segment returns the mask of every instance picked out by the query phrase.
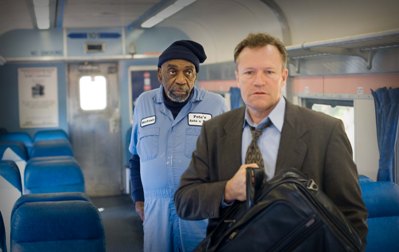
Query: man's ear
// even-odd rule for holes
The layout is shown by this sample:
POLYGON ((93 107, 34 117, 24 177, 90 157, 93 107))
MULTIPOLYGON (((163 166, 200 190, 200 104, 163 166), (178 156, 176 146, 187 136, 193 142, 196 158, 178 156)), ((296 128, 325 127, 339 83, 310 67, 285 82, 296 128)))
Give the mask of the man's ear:
POLYGON ((160 67, 158 68, 157 77, 159 82, 162 83, 162 77, 161 68, 160 67))
POLYGON ((282 86, 283 88, 284 84, 285 86, 288 78, 288 69, 286 68, 284 68, 282 74, 282 83, 281 88, 282 86))

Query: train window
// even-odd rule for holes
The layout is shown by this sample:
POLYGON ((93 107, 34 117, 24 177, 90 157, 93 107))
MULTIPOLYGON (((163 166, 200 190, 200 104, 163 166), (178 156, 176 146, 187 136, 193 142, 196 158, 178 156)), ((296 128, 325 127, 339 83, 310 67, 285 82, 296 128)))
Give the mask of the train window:
POLYGON ((102 110, 106 108, 107 104, 107 87, 106 78, 103 76, 82 76, 79 81, 79 88, 80 106, 82 110, 102 110))
POLYGON ((354 108, 352 100, 339 100, 317 99, 311 99, 305 98, 307 99, 303 99, 304 104, 306 107, 316 111, 319 111, 324 113, 342 120, 344 124, 345 130, 353 149, 354 149, 354 108))

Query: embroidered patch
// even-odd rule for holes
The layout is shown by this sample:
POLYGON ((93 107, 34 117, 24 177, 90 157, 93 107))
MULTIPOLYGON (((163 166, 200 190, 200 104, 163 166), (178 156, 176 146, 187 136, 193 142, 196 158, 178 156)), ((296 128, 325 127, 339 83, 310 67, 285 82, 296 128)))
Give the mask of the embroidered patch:
POLYGON ((143 127, 150 125, 155 124, 156 120, 156 117, 155 116, 152 116, 144 118, 141 120, 140 126, 143 127))
POLYGON ((188 118, 188 124, 191 126, 202 126, 204 122, 212 118, 212 116, 211 114, 197 113, 189 113, 188 118))

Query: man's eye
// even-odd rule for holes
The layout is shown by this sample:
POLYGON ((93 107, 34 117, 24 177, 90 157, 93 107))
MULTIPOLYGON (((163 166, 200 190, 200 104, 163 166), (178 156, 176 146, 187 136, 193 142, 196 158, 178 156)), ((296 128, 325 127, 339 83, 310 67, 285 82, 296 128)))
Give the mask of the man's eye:
POLYGON ((176 73, 176 71, 174 70, 169 70, 169 74, 171 75, 175 75, 176 73))

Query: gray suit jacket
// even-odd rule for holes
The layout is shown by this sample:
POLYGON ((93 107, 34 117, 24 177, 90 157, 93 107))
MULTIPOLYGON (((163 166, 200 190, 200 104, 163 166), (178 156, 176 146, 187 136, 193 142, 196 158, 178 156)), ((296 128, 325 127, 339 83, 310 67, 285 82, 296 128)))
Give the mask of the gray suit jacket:
MULTIPOLYGON (((364 242, 367 232, 367 211, 361 197, 356 166, 352 159, 352 149, 343 127, 342 121, 324 114, 300 107, 287 102, 276 166, 276 175, 281 173, 288 168, 297 168, 309 177, 314 179, 324 193, 329 196, 347 218, 352 225, 358 232, 364 242)), ((198 219, 209 218, 208 233, 212 230, 218 219, 222 215, 224 210, 221 206, 226 183, 236 172, 242 163, 241 156, 241 143, 245 108, 239 108, 216 117, 204 123, 190 165, 182 176, 180 185, 175 195, 175 203, 179 216, 186 219, 198 219)))

